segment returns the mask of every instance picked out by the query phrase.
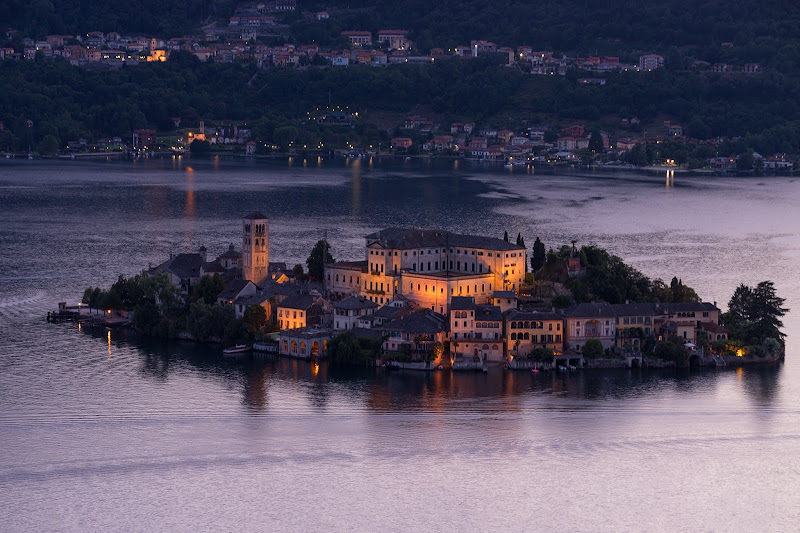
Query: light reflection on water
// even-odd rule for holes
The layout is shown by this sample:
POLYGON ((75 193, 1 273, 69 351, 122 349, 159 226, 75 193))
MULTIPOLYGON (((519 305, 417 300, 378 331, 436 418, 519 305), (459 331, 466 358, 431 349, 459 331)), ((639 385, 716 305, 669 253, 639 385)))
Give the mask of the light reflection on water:
POLYGON ((775 368, 691 372, 619 371, 557 375, 492 371, 488 375, 345 370, 289 359, 223 359, 216 348, 139 338, 129 333, 44 323, 44 315, 59 301, 74 301, 88 284, 105 286, 175 252, 207 246, 213 256, 238 241, 239 215, 256 209, 270 213, 272 257, 300 264, 327 227, 336 259, 358 259, 363 252, 363 235, 385 226, 412 225, 499 236, 521 232, 530 245, 538 234, 549 248, 573 239, 604 245, 651 276, 676 276, 722 306, 737 284, 773 279, 792 310, 800 306, 797 189, 793 178, 668 177, 631 174, 532 174, 482 171, 463 164, 429 165, 350 162, 349 166, 225 161, 218 159, 89 163, 0 162, 0 337, 6 339, 0 358, 0 520, 4 530, 105 529, 189 530, 233 528, 291 530, 585 530, 792 530, 798 519, 800 475, 793 465, 800 450, 799 372, 793 360, 800 331, 792 315, 785 317, 790 349, 786 365, 775 368))

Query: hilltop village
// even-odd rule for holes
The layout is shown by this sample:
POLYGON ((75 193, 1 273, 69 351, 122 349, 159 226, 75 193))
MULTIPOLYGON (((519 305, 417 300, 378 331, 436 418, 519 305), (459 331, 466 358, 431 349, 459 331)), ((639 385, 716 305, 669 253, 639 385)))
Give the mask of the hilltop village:
MULTIPOLYGON (((257 211, 242 219, 242 247, 240 252, 233 247, 209 262, 206 249, 176 255, 149 270, 150 276, 163 272, 182 293, 189 294, 208 276, 220 275, 226 284, 216 298, 216 305, 231 308, 240 319, 254 306, 263 308, 266 322, 278 330, 255 345, 288 356, 302 358, 326 358, 332 341, 345 332, 380 343, 380 359, 412 368, 432 369, 444 365, 455 369, 482 368, 493 364, 519 368, 583 366, 588 358, 605 360, 610 366, 643 365, 642 348, 645 343, 670 339, 690 347, 728 340, 728 330, 720 324, 720 310, 710 302, 612 304, 601 302, 573 304, 559 310, 548 303, 544 306, 531 296, 526 247, 503 239, 433 230, 389 228, 365 236, 364 260, 325 263, 322 279, 301 281, 298 273, 288 271, 285 264, 269 261, 269 219, 257 211)), ((707 364, 724 364, 719 354, 692 352, 707 364)), ((583 275, 579 258, 567 259, 570 275, 583 275)))
MULTIPOLYGON (((317 68, 329 74, 350 67, 367 78, 377 69, 394 65, 418 65, 421 70, 446 60, 464 64, 483 61, 529 78, 566 78, 582 96, 557 122, 538 113, 524 119, 513 104, 509 115, 486 117, 481 106, 460 106, 443 113, 443 105, 409 105, 400 113, 397 101, 382 110, 360 98, 338 106, 328 95, 328 104, 303 107, 292 101, 296 111, 290 119, 262 125, 253 113, 229 119, 232 115, 181 106, 178 100, 150 102, 159 109, 157 120, 137 115, 130 128, 110 127, 94 138, 78 127, 55 127, 49 117, 0 115, 0 152, 68 158, 102 156, 182 153, 186 151, 262 155, 382 154, 448 156, 515 166, 573 164, 645 167, 651 165, 721 172, 789 172, 795 167, 796 147, 783 132, 766 143, 733 135, 712 134, 706 120, 669 113, 644 117, 626 105, 614 110, 613 119, 592 109, 613 90, 615 76, 625 73, 660 73, 668 67, 665 57, 646 49, 634 55, 574 55, 530 45, 506 46, 474 36, 458 46, 419 48, 404 28, 369 31, 356 27, 340 32, 338 40, 327 46, 295 40, 282 20, 299 10, 295 2, 243 4, 225 23, 210 24, 196 35, 160 37, 93 31, 77 35, 50 34, 34 38, 9 27, 5 32, 5 44, 0 43, 0 61, 31 63, 60 60, 90 71, 119 70, 135 65, 170 61, 170 57, 224 65, 252 65, 254 74, 247 83, 248 88, 259 73, 267 75, 317 68)), ((769 75, 759 63, 709 62, 697 59, 682 65, 686 72, 713 75, 733 84, 757 84, 769 75)), ((303 12, 302 17, 322 26, 333 22, 338 13, 303 12)), ((443 98, 434 91, 422 100, 443 98)), ((725 51, 734 47, 734 43, 722 42, 725 51)), ((472 87, 468 90, 487 92, 486 88, 472 87)), ((538 110, 550 113, 549 104, 538 110)))

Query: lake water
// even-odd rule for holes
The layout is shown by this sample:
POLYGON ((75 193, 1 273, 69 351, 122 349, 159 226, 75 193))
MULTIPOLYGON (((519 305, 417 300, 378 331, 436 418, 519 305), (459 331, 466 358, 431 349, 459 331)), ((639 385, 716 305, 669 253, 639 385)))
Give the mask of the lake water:
POLYGON ((270 162, 167 159, 93 162, 0 161, 0 529, 6 531, 168 530, 173 531, 796 531, 800 520, 800 327, 800 181, 790 177, 673 177, 624 173, 513 174, 452 164, 394 163, 270 162), (75 324, 48 325, 44 315, 60 301, 76 303, 87 285, 109 286, 119 274, 131 275, 175 252, 194 251, 202 244, 218 255, 232 242, 240 247, 240 216, 257 209, 271 217, 271 260, 302 264, 314 243, 327 233, 336 259, 362 259, 365 234, 390 225, 436 228, 496 236, 522 234, 530 248, 537 234, 549 248, 575 240, 604 246, 651 277, 680 277, 704 298, 724 308, 736 285, 770 279, 793 312, 784 318, 788 341, 786 362, 778 368, 679 372, 598 371, 556 376, 494 371, 482 374, 344 371, 293 360, 223 360, 217 348, 136 338, 132 333, 79 330, 75 324))

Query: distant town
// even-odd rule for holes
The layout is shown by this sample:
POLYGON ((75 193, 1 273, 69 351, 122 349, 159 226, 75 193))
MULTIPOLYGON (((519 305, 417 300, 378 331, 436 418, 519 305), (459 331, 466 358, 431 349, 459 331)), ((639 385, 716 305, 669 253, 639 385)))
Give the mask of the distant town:
MULTIPOLYGON (((666 120, 656 126, 644 126, 636 115, 621 118, 613 133, 578 121, 568 126, 538 125, 496 127, 474 122, 443 122, 426 114, 410 114, 398 123, 382 125, 391 134, 383 142, 360 145, 351 140, 338 145, 262 142, 256 139, 246 121, 204 121, 189 123, 181 117, 172 118, 173 131, 158 136, 156 130, 143 128, 132 131, 129 138, 118 136, 106 139, 62 139, 63 146, 29 147, 28 154, 71 157, 114 153, 147 154, 188 151, 194 142, 210 144, 198 151, 222 151, 252 156, 264 154, 329 153, 336 150, 345 155, 388 153, 403 155, 440 155, 519 166, 534 164, 598 164, 642 166, 686 167, 708 171, 790 171, 795 165, 793 153, 753 153, 728 155, 719 153, 718 146, 733 139, 716 138, 697 140, 685 135, 685 125, 666 120), (674 140, 693 147, 694 156, 679 160, 669 154, 661 156, 659 145, 674 140)), ((604 87, 607 73, 624 71, 651 72, 665 67, 665 57, 653 53, 641 54, 636 63, 623 63, 618 56, 569 57, 551 50, 541 50, 531 46, 513 47, 478 39, 450 48, 432 48, 424 53, 416 49, 405 29, 384 29, 375 33, 356 28, 341 32, 342 48, 324 48, 314 43, 264 44, 287 32, 281 17, 298 9, 295 1, 279 0, 273 3, 242 4, 226 25, 209 24, 200 35, 162 38, 95 31, 80 35, 48 35, 39 41, 19 34, 15 29, 6 29, 6 39, 18 46, 0 48, 0 60, 28 60, 62 58, 77 66, 119 68, 127 64, 167 61, 174 52, 190 53, 201 61, 223 63, 254 62, 259 69, 324 67, 345 68, 352 65, 381 67, 401 63, 425 65, 447 58, 471 59, 488 58, 511 69, 537 76, 565 76, 571 68, 584 74, 574 81, 580 85, 604 87)), ((331 105, 308 111, 305 119, 327 127, 351 127, 358 122, 358 110, 331 105)), ((762 68, 757 62, 737 65, 696 61, 689 68, 734 77, 762 76, 762 68)), ((322 23, 336 16, 334 12, 302 13, 322 23)))

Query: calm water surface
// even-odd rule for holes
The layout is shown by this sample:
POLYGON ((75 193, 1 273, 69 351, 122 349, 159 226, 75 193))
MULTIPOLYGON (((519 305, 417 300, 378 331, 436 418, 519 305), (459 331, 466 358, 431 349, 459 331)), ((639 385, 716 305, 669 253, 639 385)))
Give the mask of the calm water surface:
POLYGON ((278 163, 176 159, 132 162, 0 162, 0 528, 4 531, 164 530, 329 531, 797 531, 800 515, 800 339, 800 181, 790 178, 663 177, 634 174, 519 175, 465 167, 388 164, 278 163), (109 286, 119 274, 131 275, 175 252, 192 251, 204 244, 214 255, 239 242, 239 217, 257 208, 271 217, 271 258, 301 264, 314 243, 327 232, 336 259, 362 259, 365 234, 395 224, 496 235, 522 233, 530 247, 538 234, 549 248, 575 239, 609 248, 651 277, 680 277, 706 299, 724 307, 736 285, 771 279, 794 312, 784 318, 789 337, 786 363, 779 368, 690 372, 603 372, 558 376, 493 371, 489 375, 347 372, 292 360, 223 360, 214 348, 136 338, 131 332, 79 331, 76 325, 47 325, 43 317, 59 301, 77 302, 87 285, 109 286))

